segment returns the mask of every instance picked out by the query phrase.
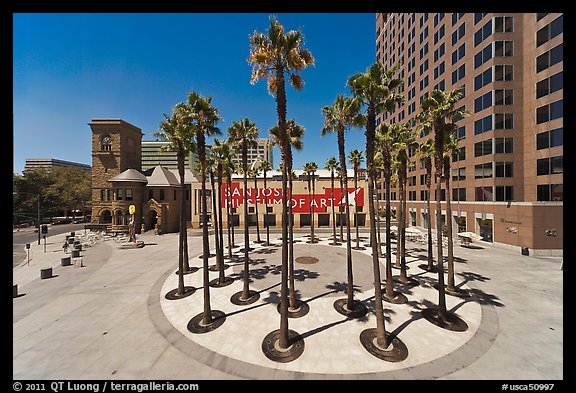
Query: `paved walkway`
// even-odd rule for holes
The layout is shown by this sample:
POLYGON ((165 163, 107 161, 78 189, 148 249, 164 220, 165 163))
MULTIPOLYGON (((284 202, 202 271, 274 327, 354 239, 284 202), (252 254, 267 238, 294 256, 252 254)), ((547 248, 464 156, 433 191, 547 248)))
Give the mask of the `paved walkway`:
MULTIPOLYGON (((470 329, 461 333, 445 331, 427 322, 419 313, 422 308, 437 302, 437 293, 433 288, 434 276, 417 268, 426 254, 425 245, 408 243, 408 274, 416 276, 421 285, 404 292, 410 301, 403 305, 384 304, 388 331, 396 332, 409 348, 408 359, 398 363, 383 362, 369 355, 360 344, 358 337, 360 330, 376 326, 372 312, 360 321, 348 320, 333 310, 332 302, 343 297, 342 284, 346 282, 345 247, 329 247, 326 241, 312 246, 301 242, 295 245, 296 256, 312 256, 319 260, 313 264, 296 264, 298 296, 310 303, 310 313, 302 318, 289 320, 290 327, 305 337, 305 352, 294 362, 282 364, 272 362, 263 355, 260 346, 265 335, 279 326, 277 309, 279 286, 279 248, 253 245, 251 289, 261 292, 259 301, 249 306, 236 306, 230 303, 230 296, 241 289, 242 264, 231 264, 225 275, 237 279, 231 286, 210 289, 212 307, 228 314, 225 323, 213 332, 194 336, 186 328, 187 322, 202 309, 202 271, 185 276, 187 284, 199 289, 189 298, 170 301, 163 296, 176 285, 178 234, 145 234, 140 237, 147 245, 140 249, 118 249, 118 242, 101 240, 81 253, 84 267, 60 266, 64 235, 48 237, 47 252, 33 243, 30 263, 14 268, 13 280, 21 295, 13 300, 13 379, 291 379, 523 379, 550 380, 563 378, 563 272, 560 268, 561 258, 539 258, 488 246, 477 250, 455 246, 457 283, 475 292, 471 302, 448 296, 446 305, 468 323, 470 329), (54 278, 40 280, 40 268, 53 267, 54 278)), ((371 258, 367 251, 354 251, 356 298, 362 300, 372 309, 371 258)), ((201 239, 198 232, 189 231, 190 264, 201 267, 201 239)), ((242 235, 237 233, 237 243, 242 244, 242 235)), ((211 278, 217 278, 218 272, 211 272, 211 278)), ((318 234, 324 239, 331 235, 318 234)))

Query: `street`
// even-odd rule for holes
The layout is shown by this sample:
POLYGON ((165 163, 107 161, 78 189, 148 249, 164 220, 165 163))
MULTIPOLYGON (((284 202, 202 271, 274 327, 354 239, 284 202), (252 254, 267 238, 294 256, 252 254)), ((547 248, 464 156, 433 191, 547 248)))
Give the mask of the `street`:
MULTIPOLYGON (((25 245, 28 243, 33 243, 37 244, 38 240, 38 233, 33 230, 36 228, 24 228, 17 231, 13 230, 13 268, 23 261, 26 257, 25 245)), ((48 232, 46 242, 50 242, 50 237, 56 235, 73 231, 84 231, 84 223, 77 224, 48 225, 48 232)), ((41 245, 45 241, 41 237, 41 245)))

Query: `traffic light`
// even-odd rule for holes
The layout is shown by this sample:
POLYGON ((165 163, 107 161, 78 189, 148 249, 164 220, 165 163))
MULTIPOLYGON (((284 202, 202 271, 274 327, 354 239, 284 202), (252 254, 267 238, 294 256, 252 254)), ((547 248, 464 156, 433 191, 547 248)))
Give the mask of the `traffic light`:
POLYGON ((48 232, 48 226, 46 225, 42 225, 41 228, 41 233, 43 234, 47 234, 48 232))

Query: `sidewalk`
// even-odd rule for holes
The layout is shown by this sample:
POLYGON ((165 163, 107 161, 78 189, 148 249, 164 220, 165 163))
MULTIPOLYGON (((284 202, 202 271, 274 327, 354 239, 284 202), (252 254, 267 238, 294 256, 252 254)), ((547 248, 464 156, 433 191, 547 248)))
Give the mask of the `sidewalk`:
MULTIPOLYGON (((457 306, 462 299, 447 297, 448 307, 458 306, 458 312, 470 324, 470 329, 455 342, 442 338, 444 331, 420 319, 403 326, 408 321, 411 306, 384 304, 390 329, 400 329, 399 337, 409 346, 410 356, 401 364, 379 363, 354 342, 358 328, 376 327, 372 316, 361 326, 339 321, 330 304, 343 294, 320 296, 310 303, 310 314, 298 320, 290 318, 290 327, 305 335, 306 348, 302 357, 286 365, 271 364, 253 344, 262 342, 262 333, 278 328, 279 318, 272 301, 279 288, 273 288, 279 276, 274 273, 278 259, 273 253, 251 254, 251 258, 260 260, 252 286, 262 291, 260 307, 250 310, 229 304, 229 295, 241 286, 241 267, 232 267, 225 272, 239 280, 226 288, 211 288, 212 307, 231 314, 222 327, 211 333, 191 337, 183 323, 198 313, 202 303, 202 289, 188 298, 166 304, 165 291, 174 287, 177 267, 178 234, 155 235, 149 232, 138 237, 147 244, 141 249, 120 250, 115 241, 101 241, 82 252, 85 267, 59 266, 65 235, 54 237, 43 254, 43 245, 31 244, 33 258, 30 264, 13 268, 13 282, 18 285, 21 296, 13 300, 13 379, 20 379, 258 379, 318 378, 327 379, 519 379, 552 380, 563 379, 563 272, 560 268, 561 258, 538 258, 496 248, 468 249, 455 245, 456 281, 477 291, 478 301, 457 306), (340 333, 351 339, 349 352, 336 345, 331 337, 340 333), (40 280, 40 268, 53 267, 55 278, 40 280), (351 362, 337 362, 321 365, 316 356, 322 359, 347 359, 351 362), (355 356, 364 357, 365 362, 352 362, 355 356)), ((319 264, 297 266, 307 278, 296 283, 303 299, 321 295, 326 284, 336 280, 343 282, 341 260, 345 262, 345 248, 298 244, 302 251, 319 258, 319 264), (322 263, 334 263, 335 269, 322 263)), ((369 255, 355 257, 355 281, 359 286, 358 298, 364 300, 372 296, 369 255)), ((407 294, 413 306, 429 301, 436 304, 438 298, 430 288, 434 275, 423 274, 418 277, 422 284, 407 294)), ((426 246, 408 243, 408 275, 422 273, 418 267, 426 253, 426 246)), ((190 231, 188 239, 191 265, 201 266, 201 236, 190 231)), ((201 271, 185 276, 186 284, 201 287, 201 271)), ((243 245, 243 232, 236 230, 236 243, 243 245)), ((329 231, 318 236, 325 238, 331 235, 329 231)), ((259 236, 265 240, 265 230, 259 236)))

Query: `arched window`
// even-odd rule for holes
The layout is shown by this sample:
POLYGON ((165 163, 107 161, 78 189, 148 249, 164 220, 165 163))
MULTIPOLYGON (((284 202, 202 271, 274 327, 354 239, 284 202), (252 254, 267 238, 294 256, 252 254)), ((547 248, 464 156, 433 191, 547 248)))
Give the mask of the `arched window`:
POLYGON ((101 143, 101 150, 104 151, 111 151, 111 136, 107 134, 106 134, 102 136, 101 143))
POLYGON ((111 224, 112 222, 112 215, 110 211, 108 210, 104 210, 101 214, 101 220, 100 220, 102 224, 111 224))
POLYGON ((122 225, 124 224, 123 219, 123 212, 120 210, 119 209, 116 213, 116 225, 122 225))

